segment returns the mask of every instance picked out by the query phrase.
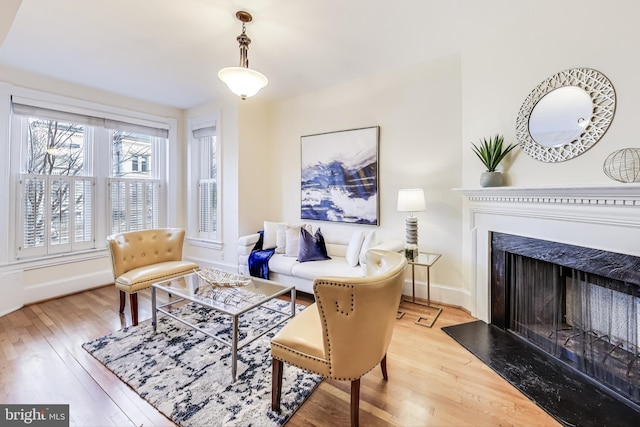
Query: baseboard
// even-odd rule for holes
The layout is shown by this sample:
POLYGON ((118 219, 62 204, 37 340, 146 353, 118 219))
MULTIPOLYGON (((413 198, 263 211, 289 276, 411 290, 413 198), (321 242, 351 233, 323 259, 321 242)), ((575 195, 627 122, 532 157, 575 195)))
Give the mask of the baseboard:
POLYGON ((194 257, 188 257, 188 260, 197 264, 202 268, 217 268, 226 271, 237 273, 238 271, 238 265, 235 263, 231 263, 225 262, 218 260, 213 260, 204 258, 194 257))
POLYGON ((113 274, 110 268, 105 270, 93 272, 89 274, 70 276, 54 280, 41 282, 24 288, 24 304, 30 304, 84 291, 92 289, 109 283, 113 283, 113 274))
MULTIPOLYGON (((430 299, 432 303, 439 303, 454 307, 458 307, 466 311, 471 312, 471 295, 470 290, 433 283, 431 283, 430 290, 430 299)), ((415 284, 415 298, 426 302, 427 299, 427 283, 417 282, 415 284)), ((410 280, 405 282, 403 289, 403 295, 406 297, 412 297, 412 285, 410 280)))

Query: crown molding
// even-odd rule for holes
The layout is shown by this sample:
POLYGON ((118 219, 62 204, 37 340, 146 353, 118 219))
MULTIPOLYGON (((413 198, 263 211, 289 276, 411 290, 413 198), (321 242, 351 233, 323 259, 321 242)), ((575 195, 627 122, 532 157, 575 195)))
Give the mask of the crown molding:
POLYGON ((455 188, 451 190, 463 194, 472 202, 524 203, 583 205, 612 206, 640 206, 640 184, 633 183, 622 185, 590 185, 568 186, 528 187, 498 187, 476 188, 455 188))

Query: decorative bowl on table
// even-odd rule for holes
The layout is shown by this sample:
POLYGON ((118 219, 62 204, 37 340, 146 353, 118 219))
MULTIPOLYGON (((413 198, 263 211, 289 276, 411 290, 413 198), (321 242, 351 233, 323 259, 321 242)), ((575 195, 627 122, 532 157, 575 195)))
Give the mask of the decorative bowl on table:
POLYGON ((249 285, 251 282, 251 278, 240 274, 236 274, 214 268, 205 268, 194 272, 206 282, 216 287, 225 288, 240 287, 249 285))

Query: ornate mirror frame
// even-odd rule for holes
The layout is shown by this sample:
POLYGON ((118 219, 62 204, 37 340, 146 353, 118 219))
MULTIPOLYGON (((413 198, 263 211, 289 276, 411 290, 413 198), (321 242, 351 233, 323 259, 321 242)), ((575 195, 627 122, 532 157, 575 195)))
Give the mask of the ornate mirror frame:
POLYGON ((516 122, 516 137, 523 151, 535 159, 545 162, 562 162, 576 157, 585 152, 599 141, 611 124, 615 112, 616 100, 614 88, 606 76, 596 70, 585 68, 575 68, 562 71, 548 78, 539 84, 527 97, 521 107, 516 122), (591 97, 593 108, 592 116, 584 131, 576 138, 569 142, 550 147, 541 145, 533 139, 529 130, 529 123, 531 114, 538 102, 547 94, 559 88, 573 86, 583 89, 591 97))

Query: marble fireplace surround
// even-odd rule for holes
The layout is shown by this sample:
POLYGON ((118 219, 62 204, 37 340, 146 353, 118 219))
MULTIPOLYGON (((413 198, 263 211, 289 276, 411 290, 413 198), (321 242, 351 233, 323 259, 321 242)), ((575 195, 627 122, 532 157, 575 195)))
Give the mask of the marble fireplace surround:
POLYGON ((469 230, 463 233, 465 251, 463 262, 470 267, 468 272, 471 288, 470 308, 472 315, 486 322, 490 323, 490 262, 491 232, 497 232, 563 243, 631 255, 640 257, 640 184, 607 185, 531 187, 502 187, 475 189, 454 189, 466 196, 464 218, 469 230))

